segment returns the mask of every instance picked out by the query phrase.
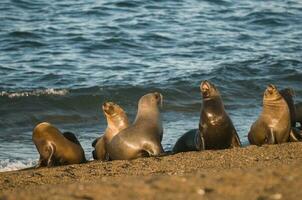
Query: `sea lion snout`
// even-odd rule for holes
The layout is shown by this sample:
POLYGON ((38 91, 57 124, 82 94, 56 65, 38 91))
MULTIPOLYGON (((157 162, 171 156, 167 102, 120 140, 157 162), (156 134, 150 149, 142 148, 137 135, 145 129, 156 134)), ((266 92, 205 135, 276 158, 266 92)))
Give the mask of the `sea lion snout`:
POLYGON ((205 98, 210 96, 210 84, 206 79, 204 82, 203 80, 200 86, 200 89, 203 97, 205 98))
POLYGON ((114 103, 112 102, 107 102, 103 103, 103 104, 102 108, 105 113, 110 115, 114 113, 114 103))
POLYGON ((273 84, 269 84, 267 88, 267 90, 271 95, 276 89, 276 88, 273 84))
POLYGON ((158 106, 159 104, 161 108, 163 105, 163 95, 162 94, 158 92, 154 92, 154 95, 156 100, 158 104, 158 106))
POLYGON ((277 92, 277 89, 275 85, 271 84, 269 84, 266 89, 264 94, 265 94, 266 97, 270 96, 271 95, 272 95, 277 92))

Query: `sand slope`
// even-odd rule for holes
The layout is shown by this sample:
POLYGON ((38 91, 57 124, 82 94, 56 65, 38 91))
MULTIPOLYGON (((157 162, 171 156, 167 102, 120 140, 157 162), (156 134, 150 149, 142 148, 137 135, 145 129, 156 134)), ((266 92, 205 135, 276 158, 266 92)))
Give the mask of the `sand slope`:
POLYGON ((0 173, 0 199, 118 199, 233 199, 253 199, 257 200, 274 199, 302 199, 302 143, 289 143, 287 144, 258 147, 254 146, 218 151, 191 152, 162 157, 145 158, 128 161, 122 161, 102 162, 94 161, 86 164, 31 170, 0 173))

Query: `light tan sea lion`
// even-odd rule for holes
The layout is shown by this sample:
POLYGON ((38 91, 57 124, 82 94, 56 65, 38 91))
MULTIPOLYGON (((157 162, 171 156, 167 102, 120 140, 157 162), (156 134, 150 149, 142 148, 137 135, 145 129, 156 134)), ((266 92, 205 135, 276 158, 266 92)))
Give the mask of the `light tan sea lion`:
POLYGON ((93 152, 93 158, 97 160, 106 160, 108 159, 106 155, 106 145, 111 141, 113 137, 119 133, 121 131, 129 126, 128 118, 125 111, 118 105, 112 102, 107 102, 103 104, 102 109, 107 121, 107 127, 105 131, 104 135, 96 139, 92 144, 92 146, 96 148, 93 152))
POLYGON ((257 120, 252 125, 248 134, 248 138, 250 143, 255 145, 272 144, 276 144, 283 143, 288 141, 291 128, 290 112, 287 103, 274 85, 270 84, 267 88, 264 93, 263 102, 263 108, 262 112, 257 120))
POLYGON ((37 167, 47 166, 47 167, 63 165, 72 164, 77 164, 82 163, 86 161, 84 151, 78 140, 76 138, 73 133, 67 132, 63 134, 55 127, 47 122, 44 122, 37 125, 34 129, 32 138, 35 145, 40 155, 40 158, 37 167))
POLYGON ((201 135, 204 139, 205 149, 223 149, 235 147, 240 147, 241 143, 236 130, 230 118, 226 112, 224 106, 220 93, 215 85, 206 80, 201 83, 200 88, 202 94, 203 100, 203 106, 201 112, 199 126, 199 130, 201 135))
POLYGON ((133 159, 141 157, 152 156, 160 155, 164 153, 161 143, 163 132, 162 123, 160 115, 160 109, 162 102, 162 95, 156 92, 147 94, 140 98, 138 105, 138 109, 136 117, 134 123, 127 128, 123 130, 111 140, 111 141, 107 146, 110 159, 115 160, 126 160, 133 159))

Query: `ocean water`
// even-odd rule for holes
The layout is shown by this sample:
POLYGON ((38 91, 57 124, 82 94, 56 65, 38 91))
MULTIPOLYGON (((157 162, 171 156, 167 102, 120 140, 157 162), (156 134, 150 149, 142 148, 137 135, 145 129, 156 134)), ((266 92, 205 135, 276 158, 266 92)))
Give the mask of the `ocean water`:
POLYGON ((63 131, 71 131, 76 134, 84 148, 87 158, 91 160, 91 142, 105 130, 106 124, 101 108, 102 102, 110 100, 116 102, 126 110, 131 120, 135 117, 138 99, 147 92, 160 91, 164 97, 162 115, 164 130, 163 146, 167 150, 171 149, 178 137, 188 130, 198 127, 201 100, 199 85, 202 80, 209 80, 217 85, 222 94, 226 109, 233 121, 243 143, 247 144, 247 134, 250 126, 261 112, 262 96, 267 84, 274 83, 280 88, 291 87, 296 91, 296 101, 302 101, 302 2, 298 0, 275 0, 271 1, 249 0, 238 1, 230 0, 105 0, 101 1, 91 0, 50 1, 40 0, 1 0, 0 5, 0 171, 14 170, 34 165, 39 157, 31 138, 34 125, 44 121, 49 121, 63 131))

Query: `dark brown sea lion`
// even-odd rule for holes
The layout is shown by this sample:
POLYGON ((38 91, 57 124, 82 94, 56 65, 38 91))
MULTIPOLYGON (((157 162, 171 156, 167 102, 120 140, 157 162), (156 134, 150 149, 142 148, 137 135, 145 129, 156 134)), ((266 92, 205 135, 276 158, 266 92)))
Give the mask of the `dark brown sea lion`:
POLYGON ((284 89, 279 91, 279 92, 286 102, 289 108, 290 113, 291 125, 293 127, 297 126, 296 125, 296 117, 295 115, 296 111, 294 101, 293 99, 294 95, 294 90, 290 88, 286 88, 284 89))
POLYGON ((47 122, 44 122, 37 125, 34 129, 32 138, 35 145, 40 155, 40 158, 37 167, 47 166, 47 167, 63 165, 71 164, 75 164, 82 163, 86 161, 84 151, 82 147, 77 139, 73 133, 67 132, 63 134, 55 127, 47 122))
POLYGON ((204 150, 204 141, 203 137, 201 137, 199 130, 200 129, 192 129, 184 134, 178 139, 173 148, 172 152, 175 153, 191 151, 199 151, 204 150))
POLYGON ((283 143, 288 141, 291 128, 290 112, 287 103, 274 85, 270 84, 267 88, 264 93, 263 102, 263 108, 262 112, 257 120, 252 125, 248 134, 249 143, 257 145, 270 144, 274 144, 283 143))
POLYGON ((297 117, 300 117, 295 115, 297 114, 295 103, 294 105, 294 90, 290 88, 287 88, 280 91, 279 91, 280 93, 287 103, 288 107, 289 107, 291 124, 291 129, 289 137, 289 142, 297 142, 302 141, 302 131, 298 128, 296 127, 297 117))
POLYGON ((230 118, 226 112, 224 106, 220 93, 214 84, 213 84, 208 81, 203 81, 200 86, 201 91, 203 99, 203 106, 201 112, 200 120, 199 125, 199 130, 201 135, 204 139, 205 149, 223 149, 235 147, 240 147, 241 143, 235 128, 230 118))
POLYGON ((296 123, 297 121, 300 125, 300 128, 302 128, 302 102, 298 102, 300 103, 295 104, 295 113, 296 123))
POLYGON ((118 105, 112 102, 107 102, 103 104, 102 109, 107 121, 107 127, 105 131, 104 135, 96 139, 92 144, 92 146, 96 148, 93 152, 93 158, 99 160, 104 160, 108 159, 106 155, 106 145, 111 141, 113 137, 119 133, 122 130, 128 127, 129 125, 128 118, 125 111, 118 105))
POLYGON ((138 105, 138 109, 136 117, 134 123, 127 128, 123 130, 111 140, 107 147, 110 159, 115 160, 126 160, 133 159, 141 157, 152 156, 160 155, 164 153, 161 143, 163 132, 162 123, 160 115, 160 109, 162 102, 162 95, 156 92, 147 94, 140 98, 138 105))

